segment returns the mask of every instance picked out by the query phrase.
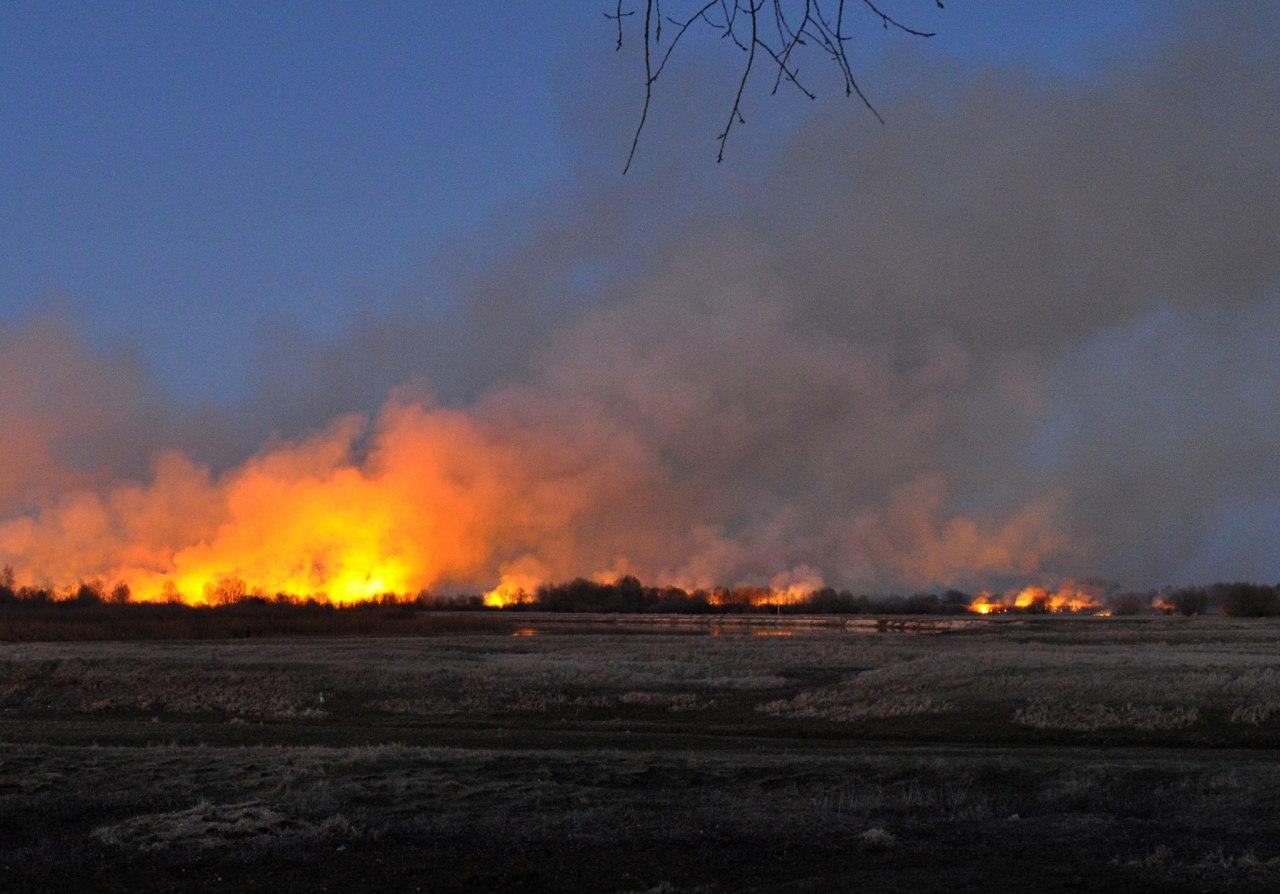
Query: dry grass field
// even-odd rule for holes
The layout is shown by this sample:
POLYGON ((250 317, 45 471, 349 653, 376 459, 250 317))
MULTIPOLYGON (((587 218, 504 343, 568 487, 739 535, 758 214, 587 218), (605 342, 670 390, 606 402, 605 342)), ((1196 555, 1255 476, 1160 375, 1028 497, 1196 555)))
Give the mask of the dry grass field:
POLYGON ((1199 618, 964 620, 879 624, 873 621, 589 619, 525 615, 415 627, 416 636, 0 644, 0 872, 4 890, 433 890, 698 891, 1277 890, 1280 880, 1280 622, 1199 618))

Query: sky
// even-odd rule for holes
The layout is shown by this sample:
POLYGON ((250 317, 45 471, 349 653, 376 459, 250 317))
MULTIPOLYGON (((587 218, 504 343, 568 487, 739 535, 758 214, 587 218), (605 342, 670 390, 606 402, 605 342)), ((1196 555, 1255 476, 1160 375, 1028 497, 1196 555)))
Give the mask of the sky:
POLYGON ((607 3, 5 4, 0 13, 0 561, 27 582, 123 581, 150 598, 177 589, 192 600, 231 577, 268 592, 513 591, 579 575, 697 586, 744 583, 797 591, 825 584, 875 591, 1077 586, 1141 587, 1280 575, 1280 52, 1280 12, 1274 4, 898 2, 889 12, 938 35, 926 41, 883 26, 860 3, 848 24, 852 67, 885 122, 841 95, 830 67, 811 49, 796 62, 819 100, 752 80, 721 165, 714 158, 742 59, 730 43, 698 31, 662 74, 632 172, 621 174, 643 97, 638 16, 629 17, 619 53, 607 3))
MULTIPOLYGON (((612 27, 602 2, 490 3, 104 3, 73 9, 59 3, 7 3, 0 12, 0 320, 16 320, 53 311, 66 317, 98 344, 128 344, 177 400, 192 403, 241 399, 252 386, 251 367, 281 329, 332 338, 354 319, 410 304, 430 310, 453 300, 448 286, 431 280, 432 262, 511 209, 562 192, 580 170, 581 136, 565 121, 594 96, 583 83, 612 61, 612 27)), ((1087 79, 1093 70, 1170 27, 1166 4, 1094 2, 953 3, 940 14, 931 3, 896 3, 897 10, 939 33, 928 44, 870 30, 861 51, 873 91, 880 56, 896 51, 984 66, 1016 66, 1041 77, 1087 79)), ((803 102, 787 102, 756 130, 783 129, 805 110, 803 102)), ((621 159, 594 155, 587 175, 606 181, 619 177, 621 159)), ((709 180, 725 175, 707 162, 691 175, 709 180)))

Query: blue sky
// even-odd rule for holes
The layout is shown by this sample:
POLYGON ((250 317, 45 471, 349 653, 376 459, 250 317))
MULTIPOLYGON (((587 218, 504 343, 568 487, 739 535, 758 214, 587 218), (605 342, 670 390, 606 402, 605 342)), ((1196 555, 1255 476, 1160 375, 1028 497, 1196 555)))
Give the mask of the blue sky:
MULTIPOLYGON (((0 6, 0 323, 51 312, 69 317, 97 344, 130 344, 168 392, 183 402, 235 399, 248 387, 247 366, 275 327, 300 327, 319 337, 333 336, 355 317, 409 302, 448 301, 421 284, 426 262, 438 252, 458 250, 496 211, 563 189, 576 149, 564 125, 568 78, 598 70, 612 43, 603 3, 128 3, 68 4, 15 2, 0 6)), ((972 65, 1021 65, 1043 77, 1087 78, 1102 63, 1158 36, 1171 18, 1166 4, 1098 2, 953 3, 939 14, 930 3, 893 3, 904 19, 917 12, 940 36, 910 51, 960 59, 972 65)), ((901 44, 867 42, 872 83, 877 55, 901 44)), ((705 177, 720 176, 707 153, 705 177)))

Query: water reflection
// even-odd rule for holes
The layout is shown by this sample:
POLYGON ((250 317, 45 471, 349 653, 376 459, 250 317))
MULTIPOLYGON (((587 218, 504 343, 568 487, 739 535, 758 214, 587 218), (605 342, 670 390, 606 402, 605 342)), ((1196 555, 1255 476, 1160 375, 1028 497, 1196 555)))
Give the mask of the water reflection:
POLYGON ((748 636, 756 638, 786 638, 800 635, 883 634, 929 635, 974 628, 995 623, 984 617, 961 618, 872 617, 846 618, 835 616, 815 616, 781 619, 756 617, 638 616, 573 616, 525 618, 520 626, 512 628, 502 624, 494 632, 516 637, 598 634, 647 634, 709 636, 748 636))

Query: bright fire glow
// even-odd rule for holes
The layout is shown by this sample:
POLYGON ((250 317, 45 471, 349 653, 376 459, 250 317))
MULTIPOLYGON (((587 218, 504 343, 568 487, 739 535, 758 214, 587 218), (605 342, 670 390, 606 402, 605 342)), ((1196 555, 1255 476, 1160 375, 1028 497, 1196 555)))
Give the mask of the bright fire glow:
POLYGON ((1063 583, 1056 591, 1038 586, 1030 586, 1002 595, 980 594, 969 605, 969 611, 984 615, 1014 611, 1023 612, 1076 613, 1100 613, 1103 609, 1098 588, 1063 583))
POLYGON ((440 583, 481 581, 500 546, 521 542, 507 531, 526 517, 511 501, 510 456, 487 447, 477 426, 464 415, 413 405, 389 407, 361 460, 352 459, 364 430, 360 419, 345 419, 310 440, 271 449, 218 479, 180 455, 161 458, 151 485, 124 484, 103 495, 83 491, 40 514, 0 523, 0 556, 19 555, 18 576, 24 582, 92 580, 127 583, 135 600, 178 600, 193 603, 230 601, 247 593, 311 596, 340 604, 376 599, 386 594, 411 595, 440 583))
MULTIPOLYGON (((526 392, 461 411, 414 401, 389 403, 374 423, 352 416, 305 440, 273 444, 239 466, 217 474, 177 452, 158 456, 146 481, 127 480, 69 491, 0 522, 0 565, 12 564, 19 584, 73 587, 80 581, 127 585, 134 600, 226 604, 248 595, 310 597, 341 604, 431 592, 485 592, 484 604, 501 609, 531 599, 539 586, 585 574, 608 581, 633 572, 647 583, 705 590, 712 605, 777 607, 798 604, 825 584, 819 570, 799 563, 756 586, 711 589, 718 583, 738 584, 751 552, 716 526, 705 524, 698 499, 672 500, 667 472, 657 456, 606 423, 548 425, 540 407, 525 407, 526 392)), ((990 529, 962 520, 936 526, 942 492, 929 486, 910 489, 887 514, 919 538, 899 554, 888 547, 895 540, 863 524, 853 547, 893 554, 887 566, 939 580, 977 554, 979 570, 1034 570, 1041 544, 1036 518, 990 529)), ((786 567, 783 547, 774 544, 779 566, 786 567)))

